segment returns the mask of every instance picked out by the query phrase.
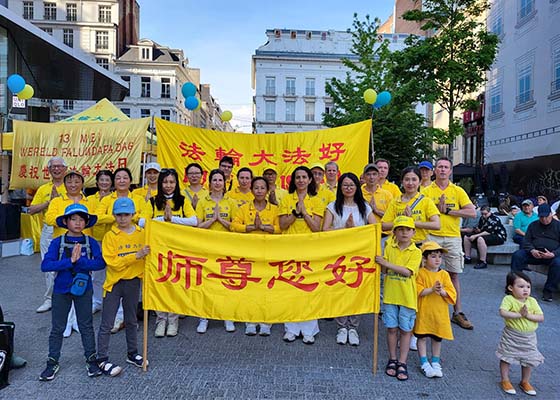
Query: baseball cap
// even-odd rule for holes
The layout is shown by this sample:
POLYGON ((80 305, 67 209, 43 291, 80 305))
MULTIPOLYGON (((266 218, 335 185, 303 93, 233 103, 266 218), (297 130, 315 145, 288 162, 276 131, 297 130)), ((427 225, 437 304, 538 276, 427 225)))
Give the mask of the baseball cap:
POLYGON ((151 162, 144 165, 144 171, 149 171, 147 170, 153 169, 159 172, 161 171, 161 167, 160 167, 159 163, 155 162, 151 162))
POLYGON ((86 224, 85 228, 88 228, 94 225, 97 221, 97 216, 95 215, 89 214, 88 208, 84 205, 79 203, 75 203, 70 205, 65 208, 64 214, 56 218, 56 222, 59 227, 67 229, 67 225, 64 220, 70 216, 74 214, 79 214, 86 219, 86 224))
POLYGON ((418 168, 426 168, 432 170, 433 170, 433 166, 431 162, 427 161, 423 161, 418 164, 418 168))
POLYGON ((64 180, 65 182, 66 178, 70 176, 75 175, 80 177, 82 181, 82 183, 84 182, 84 178, 81 172, 77 170, 68 170, 65 175, 64 178, 64 180))
POLYGON ((274 173, 278 173, 277 172, 276 168, 271 166, 267 166, 263 171, 263 174, 268 171, 273 171, 274 173))
POLYGON ((135 212, 135 207, 134 203, 130 198, 126 197, 121 197, 116 199, 113 205, 113 214, 117 215, 118 214, 134 214, 135 212))
POLYGON ((322 170, 324 173, 325 169, 323 165, 324 164, 319 163, 317 163, 313 164, 310 168, 310 170, 311 170, 315 168, 318 168, 322 170))
POLYGON ((511 206, 512 211, 514 209, 520 210, 518 206, 516 205, 515 205, 511 206))
POLYGON ((543 204, 539 206, 538 207, 538 217, 546 217, 550 216, 552 212, 551 208, 549 204, 543 204))
POLYGON ((375 163, 370 163, 365 166, 363 172, 364 174, 368 172, 369 170, 373 169, 378 172, 379 172, 378 168, 375 163))
POLYGON ((423 254, 426 251, 434 251, 438 250, 445 253, 449 252, 438 244, 438 243, 431 241, 427 241, 422 244, 420 249, 423 254))
POLYGON ((393 230, 394 230, 398 227, 407 227, 413 229, 415 229, 414 220, 410 217, 402 215, 397 217, 396 217, 393 222, 393 230))
POLYGON ((522 205, 529 205, 533 206, 534 205, 532 201, 533 200, 527 199, 525 199, 522 203, 522 205))

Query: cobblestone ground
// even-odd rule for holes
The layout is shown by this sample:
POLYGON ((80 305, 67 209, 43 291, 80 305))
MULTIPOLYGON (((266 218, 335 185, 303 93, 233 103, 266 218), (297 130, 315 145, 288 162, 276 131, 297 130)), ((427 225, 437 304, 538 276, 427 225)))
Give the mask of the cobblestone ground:
MULTIPOLYGON (((336 326, 334 321, 320 321, 320 331, 313 346, 304 345, 301 340, 288 344, 282 341, 283 327, 275 324, 270 337, 248 337, 244 335, 244 325, 237 323, 236 333, 226 333, 221 322, 211 321, 207 334, 200 335, 195 332, 197 318, 188 317, 180 321, 180 331, 178 337, 157 339, 153 338, 154 320, 150 319, 149 355, 150 365, 148 373, 126 363, 124 331, 112 336, 110 358, 125 368, 119 377, 87 378, 79 333, 64 340, 60 372, 53 382, 39 382, 38 377, 45 365, 51 313, 38 314, 34 311, 42 301, 44 282, 39 266, 39 255, 0 259, 0 302, 8 319, 16 323, 16 353, 29 361, 24 369, 11 371, 10 386, 0 392, 0 399, 113 399, 214 398, 351 399, 429 398, 434 399, 488 399, 513 398, 500 391, 498 362, 494 353, 504 323, 497 313, 509 267, 492 265, 486 270, 474 270, 469 265, 462 277, 464 310, 475 326, 473 332, 454 327, 455 341, 444 342, 442 356, 444 375, 443 379, 427 379, 420 372, 417 354, 412 351, 409 357, 409 381, 401 382, 384 374, 384 365, 388 357, 385 332, 380 321, 378 374, 372 375, 373 315, 363 315, 359 331, 362 343, 359 347, 341 346, 335 343, 336 326)), ((560 333, 560 301, 557 297, 552 303, 540 303, 546 317, 538 332, 540 350, 546 358, 545 363, 535 370, 532 381, 541 399, 559 398, 558 392, 560 388, 554 368, 560 359, 560 347, 556 344, 560 333)), ((545 277, 532 272, 534 294, 539 300, 545 277)), ((515 385, 520 379, 520 368, 513 368, 511 376, 515 385)), ((98 313, 94 318, 94 327, 99 328, 100 318, 98 313)))

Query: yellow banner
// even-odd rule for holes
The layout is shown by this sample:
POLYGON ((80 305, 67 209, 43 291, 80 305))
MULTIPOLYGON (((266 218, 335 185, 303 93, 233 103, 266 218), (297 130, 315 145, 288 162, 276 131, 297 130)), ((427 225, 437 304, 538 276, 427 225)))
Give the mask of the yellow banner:
POLYGON ((84 175, 86 187, 95 186, 95 174, 101 169, 108 169, 113 170, 120 167, 128 167, 136 180, 140 175, 141 159, 145 133, 151 118, 144 118, 130 121, 99 123, 73 123, 55 124, 20 121, 14 121, 14 143, 10 184, 10 188, 36 188, 50 180, 47 164, 49 158, 56 156, 64 158, 70 169, 77 169, 84 175))
POLYGON ((234 161, 234 169, 245 166, 251 168, 255 175, 260 175, 268 167, 274 167, 278 174, 278 184, 284 188, 288 188, 290 175, 295 168, 300 165, 309 166, 318 162, 324 164, 330 161, 335 161, 343 172, 354 172, 359 176, 368 160, 368 151, 371 120, 335 128, 295 133, 277 134, 247 134, 222 132, 185 126, 156 118, 155 122, 158 139, 158 161, 164 167, 175 168, 185 183, 184 168, 193 161, 201 164, 205 171, 204 181, 209 170, 217 168, 219 160, 224 156, 231 156, 234 161))

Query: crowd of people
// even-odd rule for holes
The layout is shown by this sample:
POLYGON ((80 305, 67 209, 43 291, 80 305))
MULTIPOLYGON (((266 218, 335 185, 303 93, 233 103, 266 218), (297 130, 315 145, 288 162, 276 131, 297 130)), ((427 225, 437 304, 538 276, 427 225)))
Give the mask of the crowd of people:
MULTIPOLYGON (((127 343, 126 362, 141 367, 144 361, 137 348, 137 316, 144 259, 150 250, 142 229, 149 219, 206 229, 254 234, 296 234, 349 228, 370 224, 381 224, 383 255, 375 258, 384 273, 383 298, 383 321, 386 326, 389 357, 385 373, 400 380, 408 380, 407 360, 409 349, 418 349, 423 374, 430 378, 443 376, 441 358, 442 340, 453 340, 451 321, 467 331, 474 328, 462 309, 460 278, 465 263, 469 263, 471 246, 477 246, 479 253, 479 268, 486 268, 486 247, 505 241, 505 230, 487 206, 480 208, 481 220, 467 232, 460 229, 462 221, 476 218, 477 210, 463 189, 451 182, 452 165, 448 158, 439 158, 434 165, 428 161, 404 169, 401 174, 401 189, 387 180, 390 164, 388 160, 380 159, 364 167, 362 176, 340 170, 335 162, 296 167, 291 174, 287 191, 277 186, 277 170, 269 166, 257 177, 250 168, 241 167, 233 177, 234 160, 226 156, 220 160, 217 168, 208 172, 208 182, 201 181, 205 171, 198 163, 189 164, 184 171, 188 184, 181 190, 179 175, 176 170, 149 163, 144 166, 146 185, 131 191, 133 176, 127 168, 100 171, 96 177, 98 191, 87 198, 83 193, 84 178, 79 172, 69 169, 64 160, 56 157, 49 161, 48 168, 52 180, 39 188, 29 208, 31 214, 44 213, 44 223, 41 236, 42 269, 46 280, 45 299, 36 312, 53 311, 47 366, 39 378, 48 382, 56 376, 63 339, 76 330, 81 333, 89 376, 117 376, 123 369, 107 357, 110 334, 125 328, 127 343), (100 311, 102 315, 96 343, 91 315, 100 311)), ((529 383, 530 370, 542 361, 536 348, 535 331, 543 313, 530 295, 530 280, 521 272, 528 263, 549 263, 551 271, 542 297, 548 301, 560 283, 560 221, 552 222, 551 207, 541 205, 536 217, 528 215, 529 204, 524 201, 515 232, 522 240, 522 249, 515 253, 506 287, 507 295, 499 310, 507 325, 499 349, 503 391, 513 393, 508 374, 510 363, 521 363, 523 371, 522 389, 529 394, 536 393, 529 383), (518 345, 531 332, 531 344, 518 345), (531 363, 523 357, 529 350, 532 354, 531 363), (550 226, 543 238, 542 226, 550 226)), ((319 329, 318 320, 284 323, 283 341, 293 342, 299 337, 307 344, 313 344, 319 329)), ((337 344, 359 345, 359 316, 337 316, 337 344)), ((178 335, 180 315, 156 311, 155 338, 172 337, 178 335)), ((245 335, 270 336, 271 326, 265 323, 246 323, 245 335)), ((195 330, 200 334, 206 333, 209 321, 201 317, 195 330)), ((225 331, 236 331, 234 321, 224 321, 225 331)))

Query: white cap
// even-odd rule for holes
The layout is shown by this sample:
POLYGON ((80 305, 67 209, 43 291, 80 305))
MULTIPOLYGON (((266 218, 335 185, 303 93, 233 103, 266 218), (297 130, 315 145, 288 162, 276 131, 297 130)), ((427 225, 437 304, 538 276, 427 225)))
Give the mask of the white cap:
POLYGON ((155 162, 151 162, 144 165, 144 171, 149 171, 147 170, 153 169, 159 172, 161 171, 161 167, 160 167, 159 163, 155 162))

